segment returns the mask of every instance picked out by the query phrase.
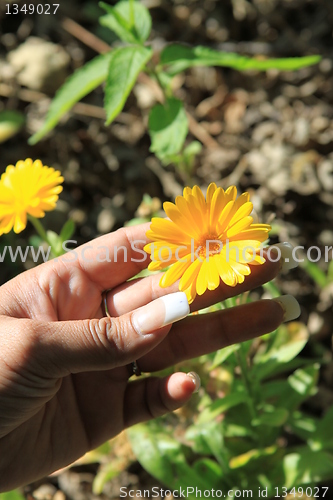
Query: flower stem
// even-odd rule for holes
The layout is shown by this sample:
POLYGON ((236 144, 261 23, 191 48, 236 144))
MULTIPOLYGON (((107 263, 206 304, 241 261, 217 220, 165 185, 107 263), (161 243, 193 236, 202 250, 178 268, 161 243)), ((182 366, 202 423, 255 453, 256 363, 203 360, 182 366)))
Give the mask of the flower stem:
POLYGON ((168 97, 168 91, 163 82, 160 76, 159 71, 156 67, 152 67, 146 66, 146 70, 147 74, 151 76, 156 81, 160 88, 163 94, 164 100, 166 101, 168 97))
POLYGON ((236 353, 243 381, 249 397, 248 401, 248 405, 251 416, 254 419, 258 418, 257 410, 255 406, 255 398, 252 390, 250 377, 249 379, 248 374, 248 368, 246 360, 246 353, 244 352, 244 348, 243 344, 240 344, 240 349, 236 353))
POLYGON ((47 243, 50 244, 45 230, 39 219, 36 218, 28 214, 27 218, 33 225, 41 239, 47 243))

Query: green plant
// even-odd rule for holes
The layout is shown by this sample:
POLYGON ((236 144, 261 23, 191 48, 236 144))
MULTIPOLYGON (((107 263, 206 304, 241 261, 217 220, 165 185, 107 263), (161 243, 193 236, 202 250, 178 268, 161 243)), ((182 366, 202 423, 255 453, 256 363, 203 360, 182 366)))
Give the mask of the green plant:
POLYGON ((305 271, 314 281, 320 288, 324 288, 330 285, 333 281, 333 260, 329 261, 326 274, 318 265, 318 264, 307 259, 304 259, 300 264, 305 271))
POLYGON ((0 493, 0 500, 24 500, 25 497, 23 495, 20 491, 16 489, 17 490, 13 490, 6 493, 0 493))
POLYGON ((4 142, 14 136, 21 129, 25 122, 25 117, 19 112, 15 111, 6 111, 0 111, 0 143, 4 142))
POLYGON ((194 157, 201 149, 197 142, 184 146, 188 133, 188 121, 183 102, 173 95, 172 84, 173 77, 187 69, 196 66, 221 66, 243 71, 249 70, 264 71, 273 68, 285 71, 294 70, 317 63, 321 57, 316 55, 297 58, 271 59, 252 58, 232 53, 217 51, 204 46, 191 47, 175 43, 166 46, 157 58, 147 40, 150 35, 152 22, 149 10, 138 1, 132 0, 122 0, 113 7, 103 2, 99 4, 107 13, 100 18, 101 25, 114 32, 123 43, 117 44, 107 53, 96 57, 74 73, 58 91, 49 109, 45 122, 39 131, 29 139, 30 144, 35 144, 57 125, 60 119, 71 109, 73 105, 101 84, 105 82, 105 95, 104 104, 106 115, 106 124, 110 124, 122 110, 140 72, 145 72, 160 85, 164 101, 153 106, 149 115, 148 128, 151 139, 151 150, 165 164, 174 163, 187 173, 191 171, 194 157))
POLYGON ((197 406, 197 411, 193 413, 192 424, 175 435, 174 428, 181 425, 174 416, 135 426, 128 431, 134 452, 145 469, 170 489, 177 490, 190 488, 187 498, 198 498, 197 494, 191 489, 210 490, 221 490, 226 497, 226 492, 233 490, 236 498, 240 490, 250 490, 254 499, 260 496, 274 497, 279 493, 296 491, 300 499, 301 489, 308 492, 307 499, 320 490, 317 484, 333 476, 333 436, 331 423, 333 408, 321 419, 309 415, 301 409, 302 403, 315 393, 321 360, 309 360, 299 356, 308 339, 307 329, 300 323, 294 322, 282 326, 272 334, 261 339, 234 345, 198 359, 195 367, 204 381, 197 406), (225 397, 216 397, 217 390, 223 391, 225 397), (210 391, 203 389, 213 384, 210 391))

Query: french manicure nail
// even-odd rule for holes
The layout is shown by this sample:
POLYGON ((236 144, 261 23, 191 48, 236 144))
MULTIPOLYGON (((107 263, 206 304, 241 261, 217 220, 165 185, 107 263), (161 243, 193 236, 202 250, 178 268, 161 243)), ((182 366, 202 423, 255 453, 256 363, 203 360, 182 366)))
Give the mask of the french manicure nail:
POLYGON ((185 292, 176 292, 160 297, 147 305, 140 308, 133 313, 132 320, 138 332, 142 334, 148 334, 162 327, 184 318, 189 314, 190 310, 187 298, 185 292))
POLYGON ((297 300, 291 295, 285 295, 272 299, 275 301, 279 303, 284 311, 284 315, 283 320, 285 322, 293 320, 299 317, 301 312, 300 306, 297 300))
POLYGON ((193 393, 197 393, 199 391, 201 384, 201 380, 199 376, 196 372, 192 371, 186 374, 186 376, 190 378, 194 384, 195 385, 195 389, 193 392, 193 393))
POLYGON ((294 247, 288 242, 283 242, 271 246, 270 248, 272 249, 277 248, 278 255, 280 256, 282 265, 281 266, 281 271, 288 271, 297 267, 299 263, 295 257, 294 252, 294 247))

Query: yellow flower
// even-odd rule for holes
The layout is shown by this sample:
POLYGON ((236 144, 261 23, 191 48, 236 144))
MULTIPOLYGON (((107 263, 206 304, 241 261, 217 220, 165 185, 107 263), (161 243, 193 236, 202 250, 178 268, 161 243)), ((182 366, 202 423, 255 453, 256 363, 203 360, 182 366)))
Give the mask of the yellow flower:
POLYGON ((168 287, 180 279, 179 290, 184 291, 191 304, 197 295, 201 295, 207 290, 215 290, 219 285, 221 279, 226 285, 234 286, 244 281, 244 277, 251 273, 249 262, 253 265, 263 264, 265 260, 257 251, 267 238, 271 227, 266 224, 254 224, 250 214, 253 208, 248 193, 244 193, 236 199, 237 191, 236 186, 231 186, 225 191, 212 182, 207 189, 206 200, 198 185, 192 188, 186 187, 183 192, 183 196, 176 197, 175 204, 168 202, 164 203, 163 207, 169 219, 153 218, 147 237, 153 241, 144 247, 145 251, 149 253, 152 261, 147 268, 151 270, 161 270, 170 266, 160 280, 160 287, 168 287))
POLYGON ((15 233, 21 232, 27 226, 27 214, 37 218, 44 217, 45 211, 49 211, 55 208, 58 196, 62 189, 60 185, 64 180, 60 172, 43 165, 40 160, 33 161, 29 158, 24 161, 18 161, 15 166, 9 165, 6 170, 2 175, 0 181, 0 235, 8 233, 13 228, 15 233))

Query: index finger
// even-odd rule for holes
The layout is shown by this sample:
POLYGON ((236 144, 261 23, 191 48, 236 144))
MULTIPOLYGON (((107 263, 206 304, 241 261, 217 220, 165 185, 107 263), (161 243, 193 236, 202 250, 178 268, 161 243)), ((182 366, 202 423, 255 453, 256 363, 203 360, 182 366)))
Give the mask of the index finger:
POLYGON ((140 370, 149 372, 158 371, 183 361, 218 350, 232 344, 240 343, 273 331, 280 325, 284 318, 284 311, 280 303, 274 300, 264 299, 258 301, 207 314, 191 316, 173 325, 169 333, 156 348, 143 356, 138 362, 140 370))
MULTIPOLYGON (((158 273, 144 278, 139 278, 123 284, 111 291, 107 295, 107 306, 109 311, 112 316, 119 316, 126 313, 135 308, 140 307, 157 298, 166 294, 177 291, 179 287, 179 280, 167 288, 162 288, 159 283, 161 279, 162 273, 158 273)), ((267 255, 267 248, 263 252, 266 262, 258 266, 250 266, 251 270, 251 274, 247 276, 244 282, 234 287, 230 287, 222 282, 214 291, 208 290, 201 296, 198 295, 190 306, 192 312, 209 306, 216 303, 258 287, 267 282, 275 278, 279 272, 282 264, 281 260, 271 260, 267 255)))

